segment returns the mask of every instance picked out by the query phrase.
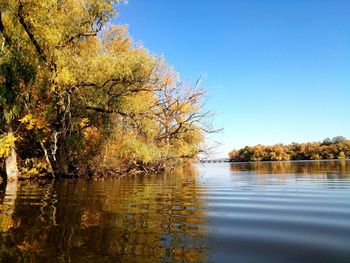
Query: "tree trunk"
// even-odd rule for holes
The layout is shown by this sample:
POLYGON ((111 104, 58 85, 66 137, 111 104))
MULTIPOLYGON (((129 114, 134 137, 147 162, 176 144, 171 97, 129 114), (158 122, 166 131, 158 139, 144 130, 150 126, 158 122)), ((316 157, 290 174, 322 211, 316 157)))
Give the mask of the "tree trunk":
MULTIPOLYGON (((18 180, 18 176, 19 172, 18 171, 17 160, 17 156, 15 148, 15 143, 13 142, 11 146, 9 156, 7 157, 5 162, 6 170, 7 181, 9 182, 18 180)), ((10 130, 9 135, 13 135, 13 132, 11 131, 10 130)))
POLYGON ((60 146, 62 147, 59 149, 58 158, 58 173, 62 175, 68 175, 69 173, 69 168, 67 152, 65 145, 66 144, 60 146))
POLYGON ((57 153, 53 154, 53 158, 52 167, 55 174, 60 176, 64 175, 64 176, 69 174, 69 164, 67 148, 67 144, 65 139, 61 137, 60 136, 55 144, 57 148, 57 153))
POLYGON ((70 99, 69 95, 65 95, 62 102, 62 97, 57 96, 55 99, 57 102, 57 116, 56 123, 57 137, 55 137, 55 142, 58 151, 56 156, 54 156, 55 168, 57 174, 65 176, 69 174, 69 164, 67 140, 67 128, 69 125, 69 121, 70 115, 69 111, 70 107, 70 99))
POLYGON ((49 158, 48 152, 42 140, 39 140, 41 146, 43 150, 47 164, 49 165, 49 170, 50 170, 49 172, 51 173, 52 177, 55 177, 54 171, 52 165, 52 164, 49 158))

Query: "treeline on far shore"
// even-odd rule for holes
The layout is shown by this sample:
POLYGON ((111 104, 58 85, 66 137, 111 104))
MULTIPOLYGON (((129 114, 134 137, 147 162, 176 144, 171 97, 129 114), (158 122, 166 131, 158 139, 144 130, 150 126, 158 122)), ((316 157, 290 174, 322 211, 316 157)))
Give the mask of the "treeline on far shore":
POLYGON ((328 138, 325 139, 321 142, 297 143, 285 144, 278 144, 266 146, 261 144, 254 146, 247 146, 238 150, 232 150, 229 154, 230 161, 236 162, 259 161, 277 161, 300 160, 310 160, 333 159, 341 159, 350 158, 350 141, 340 135, 332 139, 328 138))

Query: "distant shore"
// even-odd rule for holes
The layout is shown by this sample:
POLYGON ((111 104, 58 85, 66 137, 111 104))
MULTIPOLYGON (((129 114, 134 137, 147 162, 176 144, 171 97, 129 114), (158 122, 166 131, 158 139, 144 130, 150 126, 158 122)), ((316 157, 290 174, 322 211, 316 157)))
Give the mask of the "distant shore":
POLYGON ((219 159, 215 159, 205 160, 200 161, 200 163, 274 163, 293 162, 320 162, 339 161, 350 161, 350 158, 336 159, 329 159, 311 160, 288 160, 262 161, 233 161, 228 159, 220 158, 219 159))
POLYGON ((235 162, 278 161, 301 160, 319 160, 350 159, 350 140, 348 140, 342 136, 338 136, 331 139, 327 138, 320 142, 313 142, 284 144, 281 143, 272 145, 264 145, 260 144, 253 146, 246 146, 238 150, 234 149, 229 154, 229 160, 235 162))
POLYGON ((244 162, 232 161, 228 161, 228 163, 271 163, 288 162, 321 162, 338 161, 350 161, 350 158, 345 158, 341 159, 329 159, 311 160, 285 160, 277 161, 279 160, 273 161, 248 161, 244 162))

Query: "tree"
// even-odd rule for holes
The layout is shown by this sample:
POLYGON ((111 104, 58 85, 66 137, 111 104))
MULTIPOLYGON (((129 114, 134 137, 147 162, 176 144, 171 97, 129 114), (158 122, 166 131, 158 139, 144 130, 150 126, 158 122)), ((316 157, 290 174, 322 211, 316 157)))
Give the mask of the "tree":
POLYGON ((345 141, 347 139, 345 137, 341 136, 337 136, 333 138, 332 139, 332 144, 337 144, 345 141))
POLYGON ((133 44, 125 26, 109 24, 110 19, 115 15, 116 6, 120 1, 106 0, 57 1, 51 0, 26 1, 20 0, 7 0, 0 4, 0 28, 2 44, 0 66, 0 109, 2 116, 0 124, 3 132, 0 139, 4 150, 0 158, 6 158, 7 175, 17 177, 17 155, 19 156, 20 172, 30 175, 40 175, 49 173, 53 176, 71 174, 77 170, 86 171, 86 161, 98 165, 101 156, 117 157, 115 164, 127 166, 166 166, 170 160, 195 159, 200 152, 204 133, 212 130, 202 121, 210 115, 202 112, 201 99, 205 93, 196 86, 191 86, 183 83, 161 57, 153 56, 142 46, 133 44))
POLYGON ((344 152, 340 152, 337 158, 340 159, 345 159, 346 157, 345 153, 344 152))
POLYGON ((230 161, 271 161, 294 160, 312 160, 344 158, 350 154, 350 141, 341 136, 339 136, 332 139, 326 138, 323 142, 301 143, 293 143, 289 145, 278 144, 270 146, 257 145, 252 147, 247 146, 239 150, 234 150, 229 153, 230 161))

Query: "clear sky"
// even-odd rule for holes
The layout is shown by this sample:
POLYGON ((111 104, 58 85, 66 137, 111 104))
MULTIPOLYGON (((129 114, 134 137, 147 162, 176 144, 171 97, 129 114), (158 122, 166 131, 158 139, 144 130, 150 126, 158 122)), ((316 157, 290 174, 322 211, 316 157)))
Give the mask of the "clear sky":
POLYGON ((328 0, 223 0, 217 1, 201 0, 129 0, 128 5, 119 7, 120 15, 116 22, 128 24, 130 34, 135 41, 139 41, 153 53, 164 55, 185 80, 194 81, 200 76, 204 77, 203 85, 208 91, 208 100, 207 107, 215 112, 214 123, 218 128, 224 128, 224 131, 210 138, 222 143, 217 149, 217 156, 226 157, 229 150, 247 145, 316 141, 339 135, 350 137, 350 0, 328 0))

